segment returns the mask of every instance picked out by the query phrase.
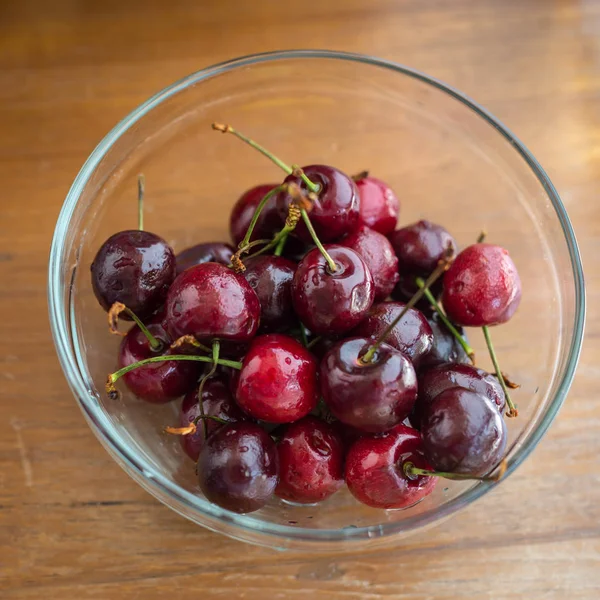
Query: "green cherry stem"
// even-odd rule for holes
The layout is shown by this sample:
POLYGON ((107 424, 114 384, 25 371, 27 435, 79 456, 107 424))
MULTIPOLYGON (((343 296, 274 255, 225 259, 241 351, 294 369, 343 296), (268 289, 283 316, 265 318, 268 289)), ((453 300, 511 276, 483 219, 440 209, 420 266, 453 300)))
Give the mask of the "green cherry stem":
POLYGON ((281 256, 282 253, 288 238, 289 233, 284 233, 286 234, 282 235, 274 250, 273 254, 276 256, 281 256))
POLYGON ((484 336, 495 371, 499 382, 504 392, 508 409, 505 415, 510 418, 518 416, 518 411, 511 398, 503 375, 493 346, 488 326, 483 326, 482 328, 484 336))
POLYGON ((196 433, 197 427, 197 423, 201 420, 205 421, 206 420, 212 420, 218 423, 223 424, 228 424, 229 422, 219 417, 212 415, 198 415, 188 426, 180 427, 165 426, 164 432, 169 434, 185 436, 186 435, 190 435, 196 433))
POLYGON ((123 304, 119 302, 115 302, 108 311, 108 315, 109 329, 111 333, 124 336, 125 335, 118 331, 119 314, 124 313, 130 316, 147 339, 153 352, 157 352, 161 350, 163 346, 162 342, 152 335, 152 334, 144 324, 134 312, 123 304))
POLYGON ((400 313, 388 326, 374 343, 370 345, 365 354, 359 358, 359 362, 365 365, 370 363, 373 359, 378 349, 408 311, 415 306, 418 301, 423 297, 431 285, 447 270, 451 263, 453 256, 453 250, 448 246, 445 257, 440 260, 437 266, 424 283, 422 288, 419 289, 406 304, 400 313))
POLYGON ((414 479, 419 476, 428 476, 439 477, 447 479, 460 481, 465 480, 491 481, 495 482, 500 480, 506 471, 506 461, 503 459, 497 474, 492 476, 479 477, 466 474, 447 472, 435 471, 416 467, 413 463, 408 461, 403 464, 402 468, 407 478, 414 479))
POLYGON ((250 244, 250 240, 254 229, 262 211, 267 203, 274 195, 282 190, 284 186, 277 186, 265 195, 257 206, 255 210, 245 235, 241 242, 238 244, 238 248, 242 249, 250 244))
POLYGON ((487 236, 487 232, 484 230, 482 230, 479 235, 476 241, 478 244, 484 242, 487 236))
POLYGON ((208 436, 207 422, 204 418, 205 416, 202 397, 204 388, 207 380, 211 378, 215 374, 219 358, 220 348, 220 344, 219 340, 213 340, 212 347, 212 366, 208 373, 202 377, 198 390, 198 401, 200 416, 202 419, 205 440, 208 436))
POLYGON ((325 259, 328 265, 329 270, 332 274, 337 271, 337 266, 318 238, 310 220, 308 214, 304 208, 301 211, 301 215, 306 227, 310 234, 315 244, 325 259))
MULTIPOLYGON (((473 365, 475 365, 475 354, 473 349, 465 340, 453 324, 447 317, 436 299, 429 289, 425 289, 424 294, 425 297, 432 306, 445 325, 462 347, 473 365)), ((416 284, 420 289, 424 289, 425 283, 423 279, 418 276, 415 280, 416 284)))
POLYGON ((144 226, 144 213, 143 206, 144 202, 145 186, 145 177, 143 174, 139 174, 138 177, 138 229, 143 232, 144 226))

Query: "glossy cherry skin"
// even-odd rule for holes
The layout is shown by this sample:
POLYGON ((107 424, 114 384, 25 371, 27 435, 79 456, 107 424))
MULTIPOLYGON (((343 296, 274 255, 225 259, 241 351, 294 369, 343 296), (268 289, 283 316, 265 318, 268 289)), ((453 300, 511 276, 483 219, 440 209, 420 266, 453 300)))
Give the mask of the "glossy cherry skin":
MULTIPOLYGON (((167 361, 146 365, 129 372, 123 376, 124 383, 136 396, 148 402, 158 404, 169 402, 185 394, 195 385, 201 368, 198 362, 174 361, 167 361)), ((162 343, 162 351, 156 352, 152 350, 148 341, 137 325, 133 326, 121 342, 118 354, 118 369, 151 357, 168 354, 172 338, 166 333, 163 315, 159 314, 152 318, 146 325, 151 334, 162 343)))
MULTIPOLYGON (((446 362, 455 363, 470 363, 470 360, 463 348, 439 317, 438 313, 434 313, 428 320, 432 330, 434 338, 432 347, 429 352, 422 360, 419 365, 421 370, 446 362)), ((462 328, 457 327, 460 334, 464 337, 462 328)))
MULTIPOLYGON (((148 231, 129 230, 117 233, 108 238, 98 251, 91 265, 92 287, 97 299, 103 308, 108 311, 115 302, 122 302, 140 318, 147 318, 161 306, 175 277, 176 265, 174 252, 164 239, 148 231)), ((124 312, 122 318, 129 319, 124 312)))
MULTIPOLYGON (((249 189, 238 199, 231 212, 229 225, 231 237, 236 247, 245 236, 256 208, 266 194, 279 185, 277 184, 262 184, 249 189)), ((276 199, 273 195, 261 212, 252 234, 251 240, 270 238, 283 227, 284 221, 280 217, 276 205, 276 199)))
POLYGON ((231 245, 221 242, 208 242, 195 245, 184 250, 176 255, 176 269, 178 274, 191 267, 200 264, 208 262, 214 262, 226 265, 230 264, 231 258, 235 251, 231 245))
POLYGON ((372 508, 391 509, 407 508, 415 504, 431 493, 436 484, 436 478, 425 476, 408 477, 404 471, 404 463, 409 462, 421 469, 432 469, 424 456, 422 439, 419 432, 401 423, 386 433, 362 437, 349 450, 346 458, 345 479, 349 489, 356 499, 372 508))
POLYGON ((252 258, 245 262, 246 269, 244 276, 258 297, 261 309, 260 320, 260 328, 262 332, 280 330, 295 325, 296 320, 293 309, 291 289, 293 277, 296 270, 296 264, 286 258, 268 255, 263 255, 252 258))
POLYGON ((444 278, 443 303, 447 314, 452 321, 463 326, 487 326, 500 324, 509 320, 518 308, 521 297, 521 282, 516 268, 507 250, 495 245, 480 243, 465 248, 456 258, 444 278))
MULTIPOLYGON (((392 330, 385 340, 386 343, 407 355, 417 368, 422 359, 428 354, 433 344, 433 332, 425 316, 419 311, 415 309, 409 309, 399 322, 392 330)), ((406 306, 400 302, 385 302, 373 305, 365 317, 352 332, 353 335, 377 339, 397 317, 406 306)))
POLYGON ((321 361, 320 371, 321 391, 324 400, 334 416, 342 422, 365 432, 380 432, 388 430, 402 421, 410 414, 417 397, 417 377, 411 362, 406 356, 394 348, 386 344, 381 345, 371 363, 365 365, 359 361, 370 345, 370 339, 358 337, 345 339, 332 348, 321 361))
POLYGON ((340 334, 350 330, 360 322, 372 305, 374 297, 374 284, 370 271, 361 257, 352 249, 337 245, 329 245, 325 248, 337 266, 337 270, 331 273, 325 259, 318 249, 311 250, 297 266, 292 285, 292 300, 295 311, 305 325, 314 333, 318 335, 340 334))
POLYGON ((239 422, 222 426, 207 439, 200 452, 197 465, 199 484, 207 499, 221 507, 237 513, 246 513, 258 510, 266 504, 275 490, 278 480, 278 456, 275 444, 267 432, 258 425, 250 422, 239 422))
POLYGON ((498 380, 491 374, 470 364, 444 363, 425 370, 419 375, 418 382, 419 391, 415 411, 418 421, 438 395, 447 389, 455 387, 461 387, 485 396, 492 401, 497 410, 502 414, 506 403, 505 395, 498 380))
MULTIPOLYGON (((229 422, 237 422, 247 420, 247 416, 243 413, 235 403, 229 390, 229 386, 223 379, 213 378, 205 382, 202 395, 204 416, 214 416, 229 422)), ((195 421, 200 415, 200 409, 198 399, 198 385, 184 396, 180 409, 180 425, 184 427, 195 421)), ((199 420, 194 434, 180 436, 181 445, 186 454, 194 461, 198 460, 199 453, 205 439, 204 434, 205 429, 201 420, 199 420)), ((211 419, 206 419, 206 429, 209 436, 224 424, 211 419)))
POLYGON ((325 500, 341 488, 344 482, 344 444, 342 439, 332 426, 313 416, 308 416, 287 426, 280 435, 277 445, 280 469, 280 479, 274 494, 286 500, 303 504, 311 504, 325 500))
MULTIPOLYGON (((302 168, 305 174, 313 183, 320 185, 320 190, 309 214, 311 222, 319 239, 322 243, 335 241, 352 232, 358 226, 360 201, 355 183, 351 178, 334 167, 323 165, 311 165, 302 168)), ((281 220, 287 218, 291 197, 287 192, 277 193, 277 206, 281 220)), ((312 239, 304 223, 300 221, 296 227, 295 234, 301 239, 309 243, 312 239)), ((304 190, 309 191, 301 178, 291 175, 285 178, 285 183, 294 182, 304 190)))
POLYGON ((257 295, 243 276, 235 273, 224 265, 209 262, 188 269, 177 276, 169 291, 165 306, 169 332, 174 339, 184 335, 193 335, 201 342, 210 342, 215 338, 222 340, 241 343, 247 342, 255 336, 259 325, 260 305, 257 295))
POLYGON ((235 390, 235 397, 239 406, 254 418, 273 423, 290 423, 303 417, 316 407, 318 397, 318 364, 313 355, 297 341, 290 337, 280 334, 258 336, 252 343, 244 359, 235 390))
POLYGON ((390 243, 385 236, 367 227, 362 226, 339 242, 343 246, 350 248, 357 252, 365 262, 373 278, 374 284, 375 301, 385 300, 391 293, 399 279, 398 268, 398 260, 390 243))
POLYGON ((384 235, 387 235, 393 232, 397 223, 399 212, 399 202, 395 194, 389 186, 382 181, 374 177, 367 176, 355 181, 358 191, 360 199, 359 224, 366 226, 384 235))

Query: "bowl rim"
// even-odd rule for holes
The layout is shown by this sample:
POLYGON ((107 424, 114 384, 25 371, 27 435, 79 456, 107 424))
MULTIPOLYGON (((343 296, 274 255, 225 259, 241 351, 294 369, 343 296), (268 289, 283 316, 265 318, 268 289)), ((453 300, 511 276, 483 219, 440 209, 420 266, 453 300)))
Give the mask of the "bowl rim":
POLYGON ((362 527, 335 529, 310 529, 267 522, 253 516, 232 513, 184 490, 163 476, 125 441, 103 412, 96 397, 88 387, 79 369, 76 351, 70 340, 69 321, 62 292, 64 285, 61 270, 67 250, 68 230, 80 196, 97 166, 116 141, 140 119, 169 98, 191 86, 214 76, 252 65, 283 60, 322 59, 356 62, 385 69, 417 80, 433 87, 457 100, 484 120, 509 142, 527 164, 543 187, 558 217, 568 248, 575 286, 575 310, 572 336, 562 378, 541 420, 509 461, 505 478, 523 462, 538 443, 554 419, 566 397, 572 382, 581 350, 585 320, 585 288, 580 254, 573 229, 564 206, 553 184, 534 156, 509 129, 484 108, 456 89, 419 71, 392 61, 355 53, 313 49, 277 51, 253 54, 221 62, 193 73, 164 88, 133 110, 112 129, 95 148, 79 171, 66 197, 59 215, 51 245, 48 276, 48 301, 52 334, 63 371, 80 407, 95 433, 120 465, 133 470, 137 482, 143 481, 146 489, 163 502, 165 493, 179 505, 170 507, 184 516, 191 518, 182 508, 205 514, 208 518, 239 527, 242 532, 226 532, 235 537, 271 546, 283 538, 299 542, 357 542, 400 534, 431 524, 461 509, 493 489, 497 482, 481 482, 439 508, 400 521, 362 527))

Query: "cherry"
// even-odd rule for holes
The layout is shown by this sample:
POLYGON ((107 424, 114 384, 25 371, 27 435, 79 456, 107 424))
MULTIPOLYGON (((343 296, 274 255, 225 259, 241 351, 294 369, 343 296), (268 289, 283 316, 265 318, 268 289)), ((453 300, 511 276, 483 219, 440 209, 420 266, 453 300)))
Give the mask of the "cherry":
POLYGON ((200 264, 208 262, 214 262, 226 265, 230 264, 231 258, 235 251, 230 245, 222 242, 208 242, 195 245, 184 250, 176 255, 176 270, 178 274, 191 267, 200 264))
POLYGON ((296 269, 296 264, 284 257, 263 255, 252 258, 245 263, 246 269, 244 276, 257 295, 259 300, 261 309, 260 326, 261 331, 272 331, 284 328, 294 324, 295 318, 293 310, 291 290, 293 277, 296 269))
POLYGON ((369 347, 372 340, 362 337, 356 337, 341 341, 330 350, 322 360, 320 369, 321 389, 324 400, 334 416, 344 423, 363 431, 372 432, 384 431, 403 421, 411 412, 417 396, 417 379, 413 366, 406 356, 388 344, 382 343, 368 364, 361 363, 361 358, 369 347))
MULTIPOLYGON (((393 328, 387 336, 385 342, 408 356, 416 367, 419 363, 429 353, 433 344, 433 332, 429 323, 422 313, 416 309, 410 307, 401 319, 393 328)), ((386 329, 400 314, 405 308, 405 304, 398 302, 384 302, 375 305, 370 309, 365 317, 352 332, 353 335, 367 337, 378 338, 386 329)))
POLYGON ((194 336, 201 342, 217 338, 223 340, 241 343, 247 342, 255 335, 259 325, 260 307, 258 298, 244 277, 235 273, 223 265, 210 262, 192 267, 178 275, 170 288, 166 302, 166 315, 169 331, 174 339, 188 334, 194 336))
MULTIPOLYGON (((175 277, 175 256, 170 246, 160 237, 150 232, 137 230, 128 230, 114 234, 105 241, 98 251, 91 265, 91 274, 93 291, 102 307, 108 311, 115 302, 121 302, 141 318, 147 318, 162 304, 175 277)), ((124 312, 122 318, 128 318, 124 312)))
MULTIPOLYGON (((207 416, 213 416, 229 422, 237 422, 247 420, 246 416, 235 403, 227 385, 221 377, 206 380, 202 392, 203 414, 207 416)), ((180 425, 184 427, 194 423, 201 415, 198 398, 198 385, 184 396, 180 409, 180 425)), ((205 428, 202 421, 198 421, 196 431, 190 434, 180 436, 182 448, 192 460, 197 461, 200 450, 205 440, 204 436, 205 428)), ((222 424, 212 419, 206 419, 205 424, 208 435, 220 428, 222 424)))
POLYGON ((483 243, 478 243, 468 247, 458 254, 444 278, 443 304, 449 318, 457 324, 465 326, 487 326, 500 324, 509 320, 518 308, 521 297, 521 282, 515 266, 507 250, 499 246, 483 243))
POLYGON ((357 187, 360 199, 359 224, 364 225, 384 235, 387 235, 393 232, 397 223, 399 212, 399 202, 396 196, 389 186, 382 181, 365 173, 366 174, 353 178, 357 187))
MULTIPOLYGON (((428 354, 424 356, 420 364, 421 369, 428 368, 443 363, 470 363, 469 357, 454 335, 450 332, 448 328, 442 321, 437 313, 434 313, 428 320, 433 333, 433 344, 428 354)), ((465 339, 463 331, 459 328, 458 333, 465 339)))
POLYGON ((316 360, 309 351, 293 338, 280 334, 258 336, 252 343, 243 361, 235 393, 238 405, 249 414, 258 419, 273 423, 288 423, 298 420, 315 408, 318 398, 318 366, 316 360))
POLYGON ((342 487, 344 480, 344 442, 333 427, 313 416, 307 416, 301 420, 286 426, 280 435, 277 445, 280 469, 280 479, 274 494, 285 500, 305 504, 320 502, 331 496, 342 487))
MULTIPOLYGON (((319 189, 313 202, 310 218, 317 235, 322 242, 330 242, 335 241, 352 232, 358 225, 360 201, 356 187, 352 179, 334 167, 323 165, 312 165, 302 168, 302 172, 312 183, 317 185, 319 189)), ((292 198, 289 193, 283 192, 277 194, 277 206, 281 220, 286 219, 292 198)), ((293 173, 284 179, 284 183, 295 182, 302 190, 311 191, 303 178, 293 173)), ((311 237, 304 223, 298 223, 294 233, 303 240, 307 242, 311 241, 311 237)))
POLYGON ((403 465, 409 462, 420 468, 429 469, 429 464, 424 455, 423 444, 419 432, 401 423, 386 433, 362 437, 349 449, 346 459, 345 478, 349 489, 356 499, 372 508, 394 509, 407 508, 415 504, 431 493, 436 484, 435 478, 426 476, 407 476, 403 465))
POLYGON ((434 468, 440 471, 478 476, 484 475, 494 469, 502 457, 506 447, 507 432, 504 420, 494 403, 487 397, 462 387, 453 387, 441 392, 426 409, 422 421, 422 434, 425 453, 434 468))
POLYGON ((363 259, 372 275, 375 289, 375 300, 384 300, 389 296, 399 279, 398 268, 398 260, 390 243, 386 237, 380 233, 362 225, 354 232, 344 238, 339 243, 356 251, 363 259))
MULTIPOLYGON (((138 397, 150 403, 165 403, 180 397, 193 387, 198 377, 200 369, 198 363, 166 361, 147 365, 131 371, 123 376, 126 386, 138 397)), ((162 352, 153 350, 146 336, 136 324, 123 339, 118 352, 118 365, 119 369, 153 356, 168 355, 170 352, 168 348, 173 339, 167 334, 163 313, 153 316, 151 321, 146 324, 146 328, 162 346, 162 352)))
MULTIPOLYGON (((278 186, 278 184, 262 184, 249 189, 238 199, 231 212, 229 226, 231 238, 236 246, 243 240, 256 208, 266 194, 278 186)), ((274 195, 267 203, 261 212, 252 234, 251 240, 272 238, 283 226, 283 221, 280 217, 276 205, 276 199, 274 195)))
POLYGON ((248 513, 262 508, 272 496, 278 481, 278 456, 275 444, 266 431, 256 424, 248 422, 239 422, 223 426, 210 435, 200 451, 197 466, 199 484, 207 499, 221 507, 237 513, 248 513))
POLYGON ((485 371, 469 364, 445 363, 425 370, 418 378, 418 385, 419 389, 417 402, 414 406, 418 421, 426 411, 428 406, 432 404, 439 394, 449 388, 458 387, 464 388, 482 395, 491 400, 498 411, 502 414, 506 403, 505 395, 497 378, 485 371))
POLYGON ((374 294, 374 286, 372 277, 367 266, 363 260, 354 250, 338 245, 327 245, 326 250, 336 266, 336 270, 332 272, 326 259, 318 249, 311 250, 298 265, 292 284, 292 299, 295 311, 306 326, 315 334, 338 334, 348 331, 358 324, 372 305, 374 294))

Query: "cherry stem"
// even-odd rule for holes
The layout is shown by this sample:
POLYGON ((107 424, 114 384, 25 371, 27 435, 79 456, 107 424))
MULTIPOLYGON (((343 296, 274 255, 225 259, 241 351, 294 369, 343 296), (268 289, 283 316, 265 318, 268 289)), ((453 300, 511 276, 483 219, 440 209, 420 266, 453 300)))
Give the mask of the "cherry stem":
POLYGON ((369 172, 367 169, 356 174, 351 177, 354 182, 357 182, 368 177, 369 176, 369 172))
POLYGON ((219 358, 220 348, 220 342, 217 340, 213 340, 212 347, 212 359, 213 363, 209 371, 201 380, 198 390, 198 400, 200 416, 203 420, 204 435, 205 439, 208 437, 208 430, 206 421, 204 418, 205 416, 203 404, 203 392, 206 381, 212 377, 215 374, 219 358))
POLYGON ((196 348, 205 352, 211 352, 211 349, 204 345, 199 342, 194 336, 190 335, 184 335, 173 342, 170 347, 170 351, 178 350, 182 347, 189 346, 196 348))
MULTIPOLYGON (((115 372, 108 375, 106 386, 106 392, 110 398, 117 398, 118 394, 114 385, 122 376, 136 369, 152 363, 171 361, 192 361, 208 363, 213 363, 213 357, 194 355, 162 355, 164 356, 151 357, 126 366, 115 372)), ((237 369, 242 369, 242 363, 237 361, 233 361, 225 359, 218 359, 217 364, 237 369)))
POLYGON ((320 241, 313 227, 307 212, 303 207, 301 213, 302 218, 315 244, 327 262, 330 273, 333 273, 337 271, 337 266, 334 261, 324 247, 320 241))
POLYGON ((439 261, 437 266, 423 284, 406 304, 400 313, 390 324, 373 344, 371 344, 364 355, 359 358, 359 362, 364 365, 369 364, 373 359, 378 349, 408 311, 415 306, 429 288, 450 266, 453 256, 453 249, 449 246, 444 257, 439 261))
POLYGON ((282 190, 284 186, 278 186, 269 191, 262 199, 256 208, 253 215, 245 235, 242 241, 238 244, 238 248, 242 249, 249 245, 252 234, 258 220, 262 211, 267 203, 274 195, 282 190))
POLYGON ((482 230, 479 235, 476 241, 478 243, 483 243, 485 240, 487 236, 487 232, 484 230, 482 230))
POLYGON ((405 462, 402 467, 405 475, 410 479, 414 479, 419 476, 435 477, 439 477, 447 479, 460 481, 465 480, 487 481, 496 482, 500 480, 506 471, 506 459, 501 462, 497 475, 480 477, 466 474, 447 472, 435 471, 416 467, 412 462, 405 462))
POLYGON ((319 342, 322 338, 322 336, 318 336, 314 338, 305 346, 309 349, 311 348, 319 342))
POLYGON ((138 229, 143 232, 144 226, 144 213, 143 209, 145 189, 145 177, 143 174, 139 174, 138 177, 138 229))
POLYGON ((300 322, 300 336, 302 343, 305 348, 308 348, 309 346, 305 328, 303 324, 300 322))
POLYGON ((504 392, 508 409, 505 415, 510 418, 518 416, 518 411, 511 398, 503 375, 493 346, 488 326, 483 326, 482 329, 492 362, 499 382, 504 392))
MULTIPOLYGON (((425 289, 424 294, 425 297, 432 306, 449 331, 450 331, 457 341, 458 341, 469 358, 472 364, 475 365, 475 354, 473 348, 469 345, 449 319, 447 317, 436 299, 429 289, 425 289)), ((416 284, 420 289, 424 288, 425 284, 424 280, 418 276, 415 280, 416 284)))
POLYGON ((285 235, 282 235, 281 238, 277 244, 273 253, 276 256, 281 256, 282 253, 288 238, 288 234, 286 231, 285 235))
POLYGON ((118 322, 120 313, 125 313, 129 315, 147 339, 153 352, 157 352, 161 350, 163 346, 162 342, 152 335, 150 331, 133 311, 120 302, 115 302, 111 307, 108 313, 109 331, 114 334, 123 336, 126 335, 118 331, 118 322))
POLYGON ((289 175, 293 174, 295 170, 300 172, 297 173, 303 180, 309 189, 316 193, 320 190, 320 186, 311 181, 301 170, 293 168, 288 165, 262 146, 250 138, 246 136, 229 125, 218 123, 213 123, 212 128, 223 133, 230 133, 264 155, 289 175))
POLYGON ((188 435, 196 433, 197 427, 197 423, 201 420, 212 420, 217 422, 221 424, 228 424, 229 422, 219 417, 212 415, 199 415, 187 426, 180 427, 176 427, 166 426, 163 431, 170 434, 183 436, 188 435))

